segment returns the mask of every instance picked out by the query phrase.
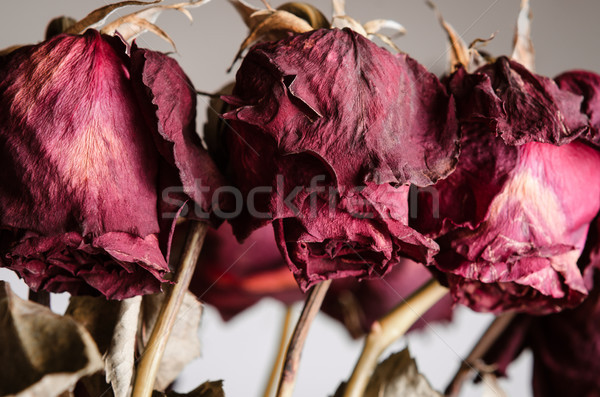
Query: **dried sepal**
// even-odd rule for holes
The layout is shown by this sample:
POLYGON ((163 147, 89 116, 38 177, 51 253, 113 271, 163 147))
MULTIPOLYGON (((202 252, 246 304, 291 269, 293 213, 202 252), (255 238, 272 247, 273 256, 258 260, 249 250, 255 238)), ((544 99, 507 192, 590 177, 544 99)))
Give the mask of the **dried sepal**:
POLYGON ((325 16, 315 7, 309 4, 297 2, 291 2, 283 4, 276 9, 278 10, 287 11, 307 21, 314 29, 325 28, 329 28, 331 25, 325 16))
POLYGON ((331 27, 340 29, 349 28, 371 40, 376 37, 380 39, 384 43, 400 53, 402 51, 394 44, 392 39, 407 33, 403 25, 395 21, 386 19, 377 19, 368 21, 363 24, 345 13, 345 0, 333 0, 333 15, 331 27), (388 29, 396 32, 390 36, 379 33, 382 29, 388 29))
POLYGON ((0 373, 0 395, 10 395, 20 397, 40 396, 51 397, 58 396, 70 389, 83 377, 96 373, 102 369, 102 360, 95 343, 86 329, 71 318, 58 315, 46 307, 33 302, 22 300, 12 292, 8 283, 0 282, 0 360, 3 364, 0 373))
POLYGON ((147 31, 151 32, 155 34, 166 41, 175 48, 173 40, 161 29, 154 24, 163 11, 171 9, 181 12, 191 21, 193 20, 192 16, 188 9, 198 7, 205 4, 211 0, 190 0, 192 1, 183 2, 170 5, 155 5, 129 14, 119 18, 101 28, 101 33, 112 35, 118 32, 125 41, 130 41, 147 31))
POLYGON ((297 34, 308 32, 315 29, 305 20, 287 11, 281 10, 260 10, 251 15, 251 19, 254 18, 249 26, 253 26, 249 34, 240 46, 238 52, 234 58, 232 65, 240 58, 245 49, 258 42, 263 41, 267 41, 278 40, 286 37, 291 33, 297 34), (260 22, 256 23, 258 19, 260 22))
POLYGON ((88 14, 88 15, 67 29, 64 33, 71 34, 80 34, 90 28, 96 29, 103 25, 111 14, 122 7, 138 5, 146 5, 160 3, 162 0, 149 1, 151 2, 141 1, 125 1, 107 5, 97 9, 88 14))
POLYGON ((444 18, 437 6, 433 1, 429 0, 426 3, 432 8, 442 27, 446 33, 449 41, 449 53, 450 73, 455 72, 460 66, 464 67, 467 71, 471 72, 485 64, 485 61, 480 53, 475 47, 477 43, 486 43, 492 39, 493 35, 488 39, 477 39, 468 46, 466 43, 451 25, 444 18))
POLYGON ((513 51, 511 58, 525 66, 529 70, 533 72, 535 71, 535 53, 532 40, 531 39, 531 25, 532 15, 530 9, 529 0, 521 0, 520 10, 517 21, 513 44, 513 51))
POLYGON ((187 393, 179 393, 172 391, 164 392, 160 392, 156 390, 153 391, 152 397, 225 397, 225 393, 223 389, 223 383, 222 379, 217 381, 207 381, 202 384, 195 389, 187 393))

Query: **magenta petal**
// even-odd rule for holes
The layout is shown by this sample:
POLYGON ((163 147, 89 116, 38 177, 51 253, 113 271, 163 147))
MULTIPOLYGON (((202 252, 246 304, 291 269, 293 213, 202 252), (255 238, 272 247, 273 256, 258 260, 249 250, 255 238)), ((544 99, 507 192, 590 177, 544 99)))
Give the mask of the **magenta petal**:
POLYGON ((0 224, 6 227, 27 229, 46 234, 64 233, 79 225, 77 231, 83 234, 117 231, 143 236, 158 232, 156 213, 156 154, 146 136, 142 115, 131 89, 123 45, 117 38, 107 38, 90 29, 84 36, 60 36, 36 46, 24 47, 11 53, 0 70, 0 165, 0 224))
POLYGON ((158 129, 151 127, 157 135, 155 139, 159 151, 171 166, 178 170, 181 185, 185 194, 195 200, 202 210, 191 214, 206 219, 212 204, 212 196, 214 189, 223 184, 221 175, 203 146, 195 128, 196 108, 196 92, 192 84, 175 60, 161 53, 133 47, 132 52, 132 69, 134 74, 141 76, 140 81, 135 80, 137 91, 142 101, 149 98, 153 106, 146 114, 152 114, 148 119, 150 126, 158 125, 158 129))
MULTIPOLYGON (((321 158, 332 168, 334 178, 341 187, 365 182, 428 185, 445 176, 454 168, 458 152, 454 103, 436 77, 406 55, 395 56, 363 37, 350 30, 326 30, 322 29, 275 42, 258 45, 249 52, 237 74, 234 95, 225 99, 236 108, 224 116, 231 121, 232 130, 244 137, 244 130, 258 127, 260 139, 274 139, 280 153, 313 152, 321 158)), ((233 161, 244 163, 246 159, 232 157, 233 161)), ((239 140, 236 145, 253 144, 239 140)))
MULTIPOLYGON (((408 212, 407 198, 409 189, 407 185, 396 189, 391 186, 370 184, 358 192, 341 198, 337 206, 331 208, 328 202, 322 200, 315 206, 316 212, 312 213, 307 209, 301 209, 304 217, 279 219, 274 222, 276 240, 301 288, 305 291, 318 282, 328 279, 335 279, 348 277, 369 278, 382 277, 404 256, 427 263, 438 248, 436 243, 407 226, 408 212)), ((310 199, 305 204, 310 207, 310 199)))
POLYGON ((555 78, 557 85, 562 89, 573 93, 582 96, 583 100, 580 111, 589 118, 590 133, 588 139, 598 145, 600 145, 600 75, 590 72, 577 70, 564 73, 555 78))
MULTIPOLYGON (((33 290, 43 289, 50 292, 62 292, 67 291, 73 294, 102 294, 110 299, 123 299, 142 294, 159 292, 161 283, 166 281, 163 277, 168 271, 168 266, 160 250, 155 235, 149 235, 145 240, 126 233, 108 233, 91 242, 85 241, 79 234, 71 232, 63 235, 52 237, 44 237, 27 234, 20 239, 15 240, 10 252, 3 260, 5 265, 19 274, 33 290)), ((2 235, 3 246, 11 241, 11 234, 5 231, 2 235)))
MULTIPOLYGON (((497 312, 512 309, 541 314, 575 306, 587 295, 588 288, 577 262, 584 248, 589 225, 600 209, 600 184, 593 181, 600 181, 600 153, 579 141, 561 146, 539 143, 531 143, 518 147, 518 160, 489 206, 483 222, 474 228, 459 228, 440 237, 441 252, 436 258, 436 266, 446 274, 455 299, 477 310, 497 312)), ((460 183, 451 176, 448 181, 443 181, 437 185, 441 195, 460 183)), ((466 178, 462 183, 469 185, 471 180, 466 178)))
POLYGON ((504 57, 500 57, 493 63, 482 67, 473 74, 468 74, 462 69, 453 75, 448 82, 450 92, 456 97, 459 119, 464 124, 478 124, 489 128, 501 136, 507 144, 518 145, 533 141, 560 144, 571 141, 587 131, 587 117, 579 112, 583 98, 566 90, 561 90, 552 79, 530 73, 523 65, 504 57))

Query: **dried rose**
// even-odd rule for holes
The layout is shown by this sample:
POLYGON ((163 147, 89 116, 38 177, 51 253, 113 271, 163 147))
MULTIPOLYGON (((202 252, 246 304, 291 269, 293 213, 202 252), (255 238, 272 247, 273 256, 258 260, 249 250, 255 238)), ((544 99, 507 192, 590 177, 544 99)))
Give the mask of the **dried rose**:
MULTIPOLYGON (((353 337, 357 338, 369 331, 373 323, 407 298, 421 285, 431 278, 431 274, 424 265, 403 258, 388 274, 380 279, 358 281, 352 278, 340 279, 333 282, 323 303, 322 310, 344 324, 353 337)), ((425 328, 429 323, 450 321, 452 317, 452 300, 449 294, 439 301, 418 320, 410 329, 415 330, 425 328)))
POLYGON ((303 296, 287 267, 275 243, 272 226, 268 225, 256 230, 243 243, 239 243, 234 236, 230 224, 223 224, 216 230, 209 230, 207 234, 194 276, 190 285, 190 291, 196 295, 202 300, 218 309, 223 319, 228 320, 266 297, 274 298, 286 304, 302 300, 303 296))
POLYGON ((455 173, 435 185, 437 197, 429 193, 419 195, 418 214, 414 227, 427 235, 436 238, 441 247, 434 264, 451 288, 454 299, 476 310, 498 312, 511 309, 540 314, 552 312, 577 305, 584 299, 589 290, 577 261, 583 249, 589 225, 600 209, 600 153, 579 139, 587 132, 587 117, 580 112, 581 97, 559 89, 552 80, 533 74, 517 63, 503 57, 470 75, 461 69, 449 79, 450 90, 457 99, 457 108, 463 134, 461 156, 455 173))
POLYGON ((303 289, 323 279, 352 276, 365 277, 383 274, 404 255, 425 262, 437 246, 407 226, 407 184, 427 185, 447 175, 455 166, 457 133, 453 101, 436 77, 406 55, 395 56, 349 29, 339 30, 318 30, 271 43, 260 44, 250 50, 237 74, 234 94, 225 99, 235 108, 224 115, 230 125, 226 136, 231 156, 228 166, 230 177, 248 199, 248 205, 232 223, 237 236, 243 238, 259 226, 274 220, 278 242, 303 289), (368 210, 349 210, 350 201, 367 202, 368 210), (391 211, 387 207, 401 207, 391 211))
POLYGON ((172 216, 164 217, 163 210, 177 212, 183 201, 172 198, 165 202, 162 198, 163 187, 175 190, 181 198, 194 199, 206 209, 209 205, 195 188, 197 178, 208 185, 219 177, 195 133, 195 92, 186 76, 174 60, 155 52, 126 46, 119 38, 105 36, 89 29, 83 36, 61 35, 37 45, 21 48, 0 59, 0 165, 3 171, 0 177, 0 258, 2 265, 18 272, 32 289, 79 294, 102 294, 111 299, 123 299, 131 296, 159 291, 168 268, 167 261, 172 216))
POLYGON ((555 78, 556 84, 562 89, 584 97, 581 106, 582 113, 588 117, 589 133, 588 139, 597 145, 600 145, 600 75, 588 71, 576 70, 563 73, 555 78))

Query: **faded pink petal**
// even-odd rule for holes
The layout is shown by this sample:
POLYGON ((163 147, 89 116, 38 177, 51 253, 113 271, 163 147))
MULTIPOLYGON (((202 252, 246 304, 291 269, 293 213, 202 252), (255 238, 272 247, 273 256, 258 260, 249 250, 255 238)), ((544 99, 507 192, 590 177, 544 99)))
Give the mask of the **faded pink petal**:
MULTIPOLYGON (((178 164, 165 157, 162 132, 177 144, 178 150, 199 153, 203 150, 198 143, 182 138, 193 135, 195 93, 193 89, 184 90, 172 83, 155 86, 151 77, 160 72, 152 67, 157 59, 170 66, 160 71, 162 77, 185 78, 179 66, 159 55, 137 68, 132 67, 127 47, 119 38, 104 36, 89 29, 83 36, 61 35, 38 45, 23 47, 2 58, 0 64, 0 165, 4 171, 0 176, 0 228, 2 232, 1 265, 17 271, 34 290, 42 289, 57 292, 102 294, 111 299, 123 299, 135 295, 158 292, 166 274, 172 218, 164 216, 166 211, 176 213, 188 198, 179 178, 178 164), (182 193, 183 199, 171 208, 163 207, 162 189, 169 185, 182 193), (149 80, 147 88, 141 88, 142 74, 149 80), (173 109, 180 109, 185 114, 177 118, 173 109)), ((210 176, 215 167, 207 162, 206 169, 210 176)))
POLYGON ((431 261, 431 256, 437 249, 437 244, 408 227, 408 185, 396 189, 389 185, 368 184, 365 188, 340 198, 333 209, 327 201, 316 197, 315 213, 311 213, 311 200, 306 200, 304 208, 300 208, 303 217, 278 219, 274 223, 276 240, 300 286, 305 291, 315 284, 324 280, 350 277, 363 278, 378 278, 385 274, 405 256, 424 262, 431 261))

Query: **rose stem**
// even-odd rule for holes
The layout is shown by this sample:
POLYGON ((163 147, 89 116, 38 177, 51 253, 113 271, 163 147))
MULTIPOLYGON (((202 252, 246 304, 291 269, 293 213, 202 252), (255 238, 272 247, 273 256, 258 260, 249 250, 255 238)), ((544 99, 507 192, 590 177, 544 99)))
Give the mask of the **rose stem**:
POLYGON ((177 272, 176 283, 166 288, 166 297, 159 313, 158 318, 140 362, 138 368, 132 397, 151 397, 155 380, 159 365, 178 312, 189 285, 203 244, 207 229, 207 224, 203 222, 191 221, 185 245, 177 272))
POLYGON ((280 372, 285 353, 288 346, 290 326, 291 325, 292 309, 292 305, 286 307, 285 317, 281 332, 280 342, 278 352, 272 367, 272 371, 271 371, 267 386, 263 395, 265 397, 270 397, 272 394, 276 385, 277 376, 280 372))
POLYGON ((362 353, 356 365, 344 392, 344 397, 362 397, 371 376, 377 364, 378 358, 389 345, 398 339, 430 308, 448 292, 447 288, 440 285, 436 280, 432 279, 414 293, 410 297, 372 325, 369 333, 366 338, 362 353))
POLYGON ((47 291, 41 290, 36 292, 31 289, 29 289, 28 298, 29 301, 35 302, 44 306, 49 307, 50 307, 50 295, 47 291))
POLYGON ((318 312, 332 280, 326 280, 313 287, 307 297, 302 312, 291 337, 284 362, 276 397, 291 397, 293 393, 298 368, 303 347, 305 341, 311 324, 318 312))
POLYGON ((516 315, 514 312, 508 312, 500 315, 493 321, 473 348, 469 354, 462 362, 457 372, 446 389, 445 394, 447 396, 454 397, 458 395, 464 382, 478 360, 482 358, 496 341, 502 333, 508 326, 516 315))

